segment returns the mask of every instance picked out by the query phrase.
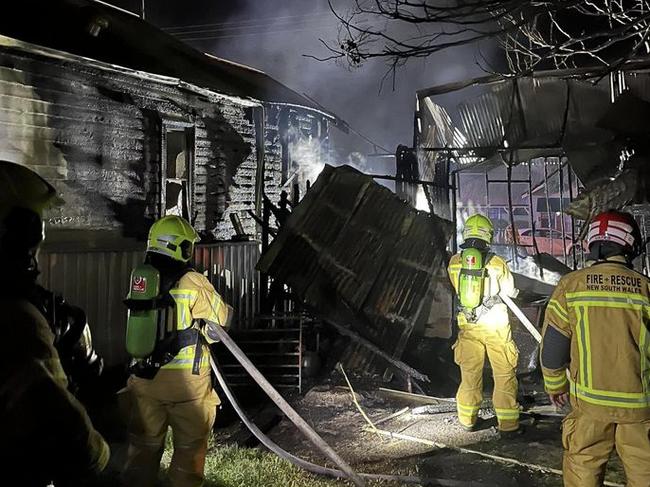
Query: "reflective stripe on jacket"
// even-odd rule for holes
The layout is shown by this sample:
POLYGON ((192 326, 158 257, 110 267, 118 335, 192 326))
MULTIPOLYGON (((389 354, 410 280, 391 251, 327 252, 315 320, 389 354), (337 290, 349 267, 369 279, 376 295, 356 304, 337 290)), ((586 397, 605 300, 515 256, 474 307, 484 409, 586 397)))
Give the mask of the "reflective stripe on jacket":
MULTIPOLYGON (((174 298, 176 311, 175 322, 178 330, 183 330, 194 326, 199 327, 205 338, 211 342, 205 331, 205 326, 197 320, 208 320, 224 326, 228 324, 231 309, 221 298, 207 278, 198 272, 190 271, 181 278, 176 287, 170 290, 170 295, 174 298)), ((174 359, 161 368, 167 369, 192 369, 196 350, 195 344, 181 349, 174 359)), ((207 347, 204 346, 200 364, 200 369, 207 369, 209 365, 209 357, 207 347)))
MULTIPOLYGON (((497 255, 492 254, 489 258, 485 267, 487 271, 484 281, 483 291, 483 300, 493 297, 501 293, 514 297, 516 294, 514 283, 514 279, 504 259, 497 255)), ((476 319, 476 324, 493 327, 507 326, 509 323, 508 314, 506 305, 502 303, 497 303, 489 310, 484 313, 476 319)), ((459 277, 461 269, 461 254, 458 253, 451 257, 448 267, 449 277, 453 287, 458 292, 459 277)), ((469 323, 464 313, 459 312, 457 316, 458 324, 461 328, 469 323)))
POLYGON ((564 368, 556 369, 545 368, 542 361, 545 385, 548 392, 570 392, 575 406, 609 420, 634 421, 650 419, 650 342, 648 330, 650 323, 650 279, 628 268, 619 261, 608 261, 568 274, 561 279, 550 300, 546 310, 543 334, 551 327, 571 340, 568 377, 564 368))

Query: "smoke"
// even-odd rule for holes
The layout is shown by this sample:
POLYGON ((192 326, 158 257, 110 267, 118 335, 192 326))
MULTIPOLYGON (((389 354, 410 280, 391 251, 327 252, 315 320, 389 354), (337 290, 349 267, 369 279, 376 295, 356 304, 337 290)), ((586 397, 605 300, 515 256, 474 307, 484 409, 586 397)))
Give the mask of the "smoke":
POLYGON ((330 163, 329 152, 326 143, 321 141, 317 138, 309 136, 304 136, 296 127, 291 127, 289 131, 289 154, 291 154, 291 166, 288 173, 288 180, 293 184, 298 183, 301 188, 305 188, 308 181, 313 183, 325 166, 326 163, 330 163))
POLYGON ((289 152, 291 156, 291 165, 288 172, 287 185, 299 183, 301 190, 305 189, 307 182, 313 183, 326 165, 337 166, 345 164, 351 166, 364 173, 371 173, 373 169, 370 164, 368 158, 362 153, 355 151, 347 153, 339 149, 330 147, 330 141, 304 135, 297 127, 289 127, 289 152))
POLYGON ((540 271, 540 267, 535 262, 532 256, 528 256, 524 258, 518 258, 516 263, 511 261, 509 264, 511 271, 523 275, 532 279, 538 280, 550 285, 556 285, 559 281, 561 277, 560 273, 553 272, 546 269, 543 270, 543 275, 540 271))
MULTIPOLYGON (((396 90, 392 90, 392 79, 387 80, 380 92, 382 80, 388 69, 384 61, 369 62, 357 69, 351 69, 333 62, 320 62, 305 55, 327 56, 328 52, 319 39, 336 42, 340 25, 329 9, 327 0, 246 0, 237 2, 237 10, 231 5, 227 10, 227 19, 200 15, 203 3, 214 12, 214 2, 199 0, 190 12, 183 13, 183 24, 213 22, 220 22, 218 29, 207 33, 191 33, 182 37, 195 47, 206 52, 263 70, 299 93, 305 93, 349 123, 354 129, 391 153, 399 143, 410 145, 413 138, 413 115, 415 104, 415 92, 419 89, 480 74, 481 70, 476 64, 474 46, 442 53, 430 59, 414 60, 398 70, 395 80, 396 90)), ((349 162, 350 154, 354 152, 365 154, 384 151, 379 147, 374 147, 355 135, 346 136, 333 127, 330 132, 338 164, 349 162)), ((363 163, 375 172, 394 173, 394 159, 375 157, 363 163)), ((348 1, 336 0, 335 7, 344 12, 348 1)), ((169 8, 180 10, 175 1, 169 8)), ((176 18, 174 25, 182 23, 176 18)))

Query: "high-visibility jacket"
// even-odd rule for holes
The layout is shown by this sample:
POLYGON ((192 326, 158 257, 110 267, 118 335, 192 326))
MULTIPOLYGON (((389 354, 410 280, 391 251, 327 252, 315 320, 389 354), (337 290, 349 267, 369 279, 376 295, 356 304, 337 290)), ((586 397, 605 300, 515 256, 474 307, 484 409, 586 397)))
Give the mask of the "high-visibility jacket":
MULTIPOLYGON (((198 328, 209 343, 214 342, 216 337, 209 332, 210 324, 203 326, 198 320, 204 320, 227 327, 232 317, 232 308, 226 304, 205 276, 195 271, 190 271, 183 275, 175 287, 170 290, 170 294, 174 300, 176 313, 175 320, 178 331, 194 327, 198 328)), ((177 355, 168 363, 161 369, 174 370, 192 370, 196 351, 196 345, 190 345, 181 349, 177 355)), ((209 368, 209 351, 203 342, 200 362, 200 369, 204 371, 209 368)))
MULTIPOLYGON (((516 296, 516 290, 514 284, 514 279, 504 259, 497 255, 493 254, 488 254, 487 261, 485 265, 486 271, 483 288, 483 301, 496 296, 502 293, 512 297, 516 296)), ((510 325, 506 304, 499 302, 488 309, 483 310, 478 315, 475 324, 482 325, 492 328, 510 325)), ((459 253, 451 257, 448 267, 448 273, 454 289, 458 292, 459 278, 461 267, 461 254, 459 253)), ((457 316, 458 324, 461 328, 469 324, 466 315, 461 311, 457 316)))
POLYGON ((650 280, 626 266, 621 260, 614 258, 568 274, 560 280, 546 308, 542 350, 542 365, 546 390, 551 393, 570 392, 573 406, 607 421, 642 421, 650 419, 650 280), (561 352, 563 338, 566 342, 566 358, 558 357, 561 352))

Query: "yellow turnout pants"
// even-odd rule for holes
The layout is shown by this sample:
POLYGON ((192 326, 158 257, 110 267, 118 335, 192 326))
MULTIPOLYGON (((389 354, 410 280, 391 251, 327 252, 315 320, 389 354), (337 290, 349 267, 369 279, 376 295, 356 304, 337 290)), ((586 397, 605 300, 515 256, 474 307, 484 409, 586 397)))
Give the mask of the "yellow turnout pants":
POLYGON ((620 423, 604 421, 595 418, 575 408, 563 421, 562 439, 564 450, 563 466, 564 486, 569 487, 596 487, 603 485, 608 458, 615 447, 624 466, 628 487, 650 487, 650 421, 635 423, 620 423))
POLYGON ((461 382, 456 396, 459 422, 468 428, 476 423, 479 409, 483 398, 483 371, 486 352, 490 362, 494 379, 493 402, 498 421, 498 426, 501 431, 515 431, 519 425, 519 406, 517 400, 517 387, 516 369, 518 358, 518 350, 512 338, 510 325, 495 327, 468 324, 460 328, 457 341, 453 346, 455 361, 461 371, 461 382))
POLYGON ((162 369, 152 381, 131 376, 128 386, 131 404, 129 422, 129 445, 127 461, 123 477, 124 483, 127 487, 153 487, 156 483, 168 427, 172 428, 173 442, 173 453, 168 475, 173 487, 199 487, 203 484, 205 457, 207 452, 208 440, 216 415, 216 407, 220 401, 212 388, 209 371, 201 376, 192 376, 190 371, 166 370, 162 369))

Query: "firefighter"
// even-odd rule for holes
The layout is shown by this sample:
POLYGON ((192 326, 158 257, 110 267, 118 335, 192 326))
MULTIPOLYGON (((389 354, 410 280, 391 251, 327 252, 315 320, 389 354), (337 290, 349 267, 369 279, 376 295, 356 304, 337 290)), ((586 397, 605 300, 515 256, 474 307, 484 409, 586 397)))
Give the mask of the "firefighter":
POLYGON ((54 344, 54 337, 44 316, 30 302, 34 297, 38 272, 36 252, 44 237, 42 211, 58 202, 54 188, 34 172, 24 166, 0 160, 0 266, 3 278, 0 282, 0 328, 4 345, 0 358, 0 466, 3 478, 11 479, 12 485, 42 487, 52 482, 58 487, 66 485, 80 485, 83 479, 103 470, 109 462, 109 447, 93 426, 83 407, 67 390, 68 383, 54 344))
POLYGON ((171 319, 177 333, 174 340, 160 340, 152 356, 137 363, 128 382, 127 389, 131 404, 129 423, 130 442, 124 476, 125 485, 135 487, 150 487, 156 483, 168 427, 171 427, 174 449, 169 470, 172 487, 197 487, 203 484, 205 460, 209 437, 220 400, 212 387, 208 348, 204 341, 213 342, 218 338, 210 331, 212 326, 227 326, 232 315, 231 308, 223 301, 207 278, 190 267, 194 245, 199 239, 197 232, 186 220, 178 216, 169 215, 155 222, 150 229, 145 262, 159 271, 161 294, 158 300, 170 299, 164 321, 171 319))
POLYGON ((617 211, 607 211, 596 216, 589 225, 587 236, 592 266, 565 275, 558 284, 546 308, 541 356, 545 387, 553 404, 564 407, 569 401, 573 409, 564 420, 562 438, 564 450, 563 468, 564 486, 586 487, 602 485, 608 459, 614 447, 623 463, 629 487, 650 486, 650 280, 633 269, 632 260, 641 252, 641 238, 639 229, 632 215, 617 211))
POLYGON ((493 402, 498 422, 498 429, 503 436, 509 436, 519 432, 519 406, 517 400, 517 387, 516 369, 518 358, 518 351, 513 339, 506 306, 499 298, 500 293, 514 298, 517 294, 511 272, 502 258, 490 252, 494 230, 491 221, 483 215, 475 214, 467 219, 463 232, 462 252, 452 256, 448 268, 449 277, 458 297, 460 309, 457 315, 458 337, 453 347, 455 361, 461 371, 461 382, 456 397, 459 423, 467 432, 476 429, 479 409, 482 401, 482 383, 484 363, 486 353, 492 369, 494 381, 493 402))

